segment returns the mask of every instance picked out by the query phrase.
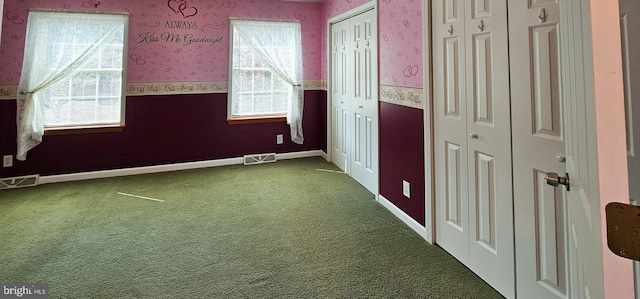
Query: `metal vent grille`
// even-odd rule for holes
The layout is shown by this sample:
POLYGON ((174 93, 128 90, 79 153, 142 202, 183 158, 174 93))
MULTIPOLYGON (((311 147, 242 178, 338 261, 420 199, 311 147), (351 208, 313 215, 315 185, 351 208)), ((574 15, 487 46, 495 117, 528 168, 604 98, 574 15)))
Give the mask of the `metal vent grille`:
POLYGON ((25 176, 8 178, 4 178, 0 179, 0 190, 6 189, 10 189, 35 186, 38 184, 39 175, 28 175, 30 176, 25 176))
POLYGON ((265 163, 276 162, 276 158, 275 153, 269 153, 265 154, 247 155, 244 156, 244 165, 248 165, 259 164, 265 163))

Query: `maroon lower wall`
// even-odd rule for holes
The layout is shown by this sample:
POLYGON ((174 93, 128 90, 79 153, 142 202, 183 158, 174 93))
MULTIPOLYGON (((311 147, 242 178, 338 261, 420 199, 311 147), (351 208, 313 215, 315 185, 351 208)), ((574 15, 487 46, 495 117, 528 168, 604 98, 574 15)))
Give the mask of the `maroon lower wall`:
MULTIPOLYGON (((227 94, 143 96, 128 97, 126 105, 126 128, 121 133, 100 133, 54 136, 45 136, 41 144, 28 153, 26 161, 14 161, 14 167, 0 169, 0 177, 10 177, 32 174, 49 175, 135 167, 238 157, 247 154, 266 153, 270 152, 281 153, 315 150, 322 150, 326 152, 326 91, 305 91, 305 103, 303 119, 304 145, 297 145, 290 141, 289 128, 286 122, 228 125, 226 121, 227 109, 227 94), (284 144, 276 145, 276 134, 283 134, 285 138, 284 144)), ((0 155, 15 154, 16 148, 16 104, 14 100, 0 101, 0 155)))
POLYGON ((380 107, 380 167, 380 194, 422 225, 425 225, 425 194, 424 139, 423 133, 424 123, 422 110, 381 102, 380 107), (411 198, 404 197, 402 193, 402 180, 409 181, 411 188, 411 198))

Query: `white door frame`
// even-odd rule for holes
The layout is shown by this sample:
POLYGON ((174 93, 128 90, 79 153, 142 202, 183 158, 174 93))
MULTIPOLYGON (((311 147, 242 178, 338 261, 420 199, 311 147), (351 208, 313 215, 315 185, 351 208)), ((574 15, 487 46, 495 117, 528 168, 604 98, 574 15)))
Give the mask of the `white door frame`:
MULTIPOLYGON (((345 20, 369 10, 375 10, 377 13, 377 1, 370 1, 360 6, 336 16, 331 18, 327 21, 326 28, 327 49, 326 53, 327 57, 327 64, 326 66, 327 76, 327 147, 326 160, 330 162, 333 160, 332 151, 333 146, 332 141, 333 133, 331 129, 331 122, 333 118, 333 111, 332 106, 333 102, 331 90, 332 86, 331 68, 332 64, 332 59, 331 50, 333 45, 332 41, 331 26, 336 23, 345 20)), ((378 20, 378 16, 376 12, 376 23, 378 20)), ((376 198, 379 194, 375 194, 376 198)))
POLYGON ((431 51, 431 0, 422 0, 422 16, 423 63, 423 93, 425 97, 423 110, 424 128, 424 138, 425 186, 425 234, 423 237, 428 243, 435 244, 435 192, 434 179, 435 169, 434 165, 433 140, 434 135, 433 126, 432 76, 431 51))

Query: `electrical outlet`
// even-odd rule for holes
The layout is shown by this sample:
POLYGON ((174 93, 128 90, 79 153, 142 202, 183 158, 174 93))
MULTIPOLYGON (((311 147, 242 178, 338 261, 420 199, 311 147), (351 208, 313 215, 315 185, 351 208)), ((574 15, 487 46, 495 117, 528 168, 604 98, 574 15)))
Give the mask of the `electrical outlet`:
POLYGON ((403 195, 408 198, 410 198, 410 183, 404 180, 403 181, 403 195))
POLYGON ((13 156, 11 155, 4 155, 3 158, 3 167, 12 167, 13 165, 13 156))
POLYGON ((277 144, 283 144, 283 134, 278 134, 277 137, 277 144))

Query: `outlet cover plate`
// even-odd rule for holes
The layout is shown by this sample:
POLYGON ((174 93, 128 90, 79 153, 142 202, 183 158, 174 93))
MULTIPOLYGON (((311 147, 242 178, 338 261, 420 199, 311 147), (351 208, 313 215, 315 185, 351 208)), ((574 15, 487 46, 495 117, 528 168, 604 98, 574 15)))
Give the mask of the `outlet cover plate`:
POLYGON ((410 183, 404 180, 403 181, 403 195, 408 198, 410 198, 410 183))
POLYGON ((3 167, 12 167, 13 165, 13 155, 4 155, 3 158, 3 167))
POLYGON ((277 144, 283 144, 283 134, 278 134, 277 137, 277 144))

